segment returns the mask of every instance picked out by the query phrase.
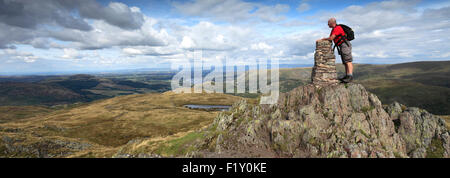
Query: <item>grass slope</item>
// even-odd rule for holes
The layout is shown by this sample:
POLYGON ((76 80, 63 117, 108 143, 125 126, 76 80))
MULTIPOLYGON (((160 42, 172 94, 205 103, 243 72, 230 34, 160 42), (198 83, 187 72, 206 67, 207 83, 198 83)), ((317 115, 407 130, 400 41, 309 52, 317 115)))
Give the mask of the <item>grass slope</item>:
MULTIPOLYGON (((46 138, 60 140, 76 140, 94 145, 93 149, 78 153, 73 153, 77 156, 94 156, 105 155, 112 156, 119 147, 135 139, 155 139, 164 140, 167 138, 176 138, 183 135, 210 124, 218 112, 214 111, 192 110, 182 106, 186 104, 201 104, 230 105, 238 100, 243 98, 224 94, 178 94, 170 92, 160 94, 155 93, 121 96, 101 100, 71 108, 59 109, 52 112, 34 117, 24 118, 17 120, 8 119, 8 122, 0 123, 0 133, 10 138, 18 140, 24 143, 36 144, 41 140, 46 138)), ((11 115, 20 115, 20 111, 10 112, 11 115)))

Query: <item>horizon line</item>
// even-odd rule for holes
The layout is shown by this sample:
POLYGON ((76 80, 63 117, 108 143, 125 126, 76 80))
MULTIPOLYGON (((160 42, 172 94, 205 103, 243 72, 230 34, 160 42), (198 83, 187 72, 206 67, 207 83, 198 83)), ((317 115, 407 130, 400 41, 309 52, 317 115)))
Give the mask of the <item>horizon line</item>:
MULTIPOLYGON (((81 71, 83 70, 60 71, 39 72, 35 72, 9 73, 11 72, 0 73, 0 77, 23 76, 40 76, 63 75, 67 75, 90 74, 94 75, 97 74, 112 74, 119 73, 123 74, 137 72, 169 72, 178 71, 167 67, 150 67, 148 68, 130 68, 122 69, 100 70, 87 70, 81 71)), ((352 63, 358 65, 387 65, 404 64, 408 63, 431 62, 446 62, 450 60, 441 60, 437 61, 413 61, 409 62, 391 63, 352 63)), ((305 67, 303 68, 313 67, 314 65, 313 63, 311 64, 285 63, 279 63, 280 69, 295 68, 300 68, 305 67), (292 65, 294 67, 289 67, 288 65, 292 65), (285 67, 280 67, 283 65, 285 67)), ((235 66, 242 66, 240 65, 232 65, 235 66)), ((343 64, 339 62, 338 64, 343 64)), ((248 64, 244 66, 249 66, 248 64)))

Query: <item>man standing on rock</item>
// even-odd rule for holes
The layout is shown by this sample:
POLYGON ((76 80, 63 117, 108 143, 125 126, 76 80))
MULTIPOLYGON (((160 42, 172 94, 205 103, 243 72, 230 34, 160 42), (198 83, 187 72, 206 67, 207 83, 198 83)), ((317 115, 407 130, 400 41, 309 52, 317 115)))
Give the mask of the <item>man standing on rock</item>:
POLYGON ((353 76, 352 74, 353 70, 352 59, 352 47, 351 42, 345 39, 345 35, 346 35, 342 27, 336 24, 336 19, 331 17, 328 21, 328 26, 333 29, 332 30, 329 38, 323 38, 316 41, 325 40, 334 41, 335 45, 338 49, 338 51, 341 56, 342 62, 344 64, 345 68, 346 74, 344 77, 338 79, 345 83, 349 83, 353 80, 353 76))

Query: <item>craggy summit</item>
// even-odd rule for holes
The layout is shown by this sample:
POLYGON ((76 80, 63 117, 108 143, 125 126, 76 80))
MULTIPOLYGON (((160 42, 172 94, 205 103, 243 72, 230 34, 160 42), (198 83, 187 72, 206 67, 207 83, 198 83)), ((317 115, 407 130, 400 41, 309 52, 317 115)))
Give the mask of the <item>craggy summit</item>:
POLYGON ((444 120, 422 109, 411 107, 407 107, 398 103, 394 103, 388 106, 383 106, 377 96, 369 92, 360 84, 351 83, 347 84, 339 84, 336 78, 335 58, 333 53, 330 49, 331 43, 327 41, 321 41, 316 43, 315 64, 312 73, 312 83, 307 85, 298 87, 289 92, 280 94, 278 104, 268 105, 251 104, 243 100, 234 104, 230 111, 220 113, 209 127, 203 131, 204 137, 190 149, 194 150, 185 155, 191 157, 381 157, 450 157, 450 136, 445 124, 444 120))

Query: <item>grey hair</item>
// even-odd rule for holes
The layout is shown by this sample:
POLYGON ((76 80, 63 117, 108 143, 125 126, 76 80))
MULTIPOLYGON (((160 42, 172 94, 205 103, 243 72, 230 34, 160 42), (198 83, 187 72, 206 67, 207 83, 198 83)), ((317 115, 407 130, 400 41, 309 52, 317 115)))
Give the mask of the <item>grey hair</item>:
POLYGON ((330 22, 336 23, 336 19, 333 17, 328 20, 330 22))

